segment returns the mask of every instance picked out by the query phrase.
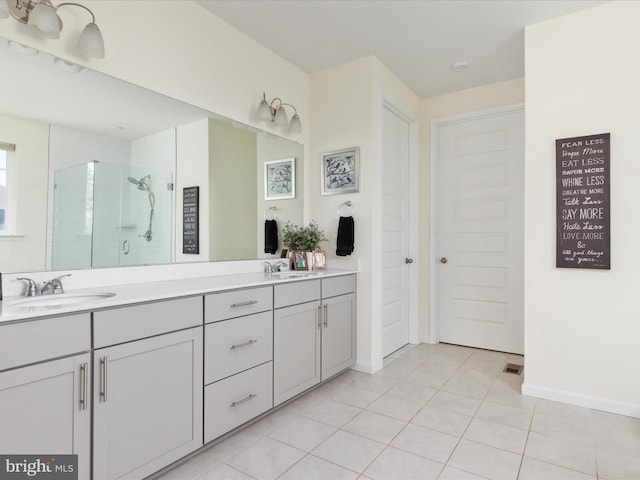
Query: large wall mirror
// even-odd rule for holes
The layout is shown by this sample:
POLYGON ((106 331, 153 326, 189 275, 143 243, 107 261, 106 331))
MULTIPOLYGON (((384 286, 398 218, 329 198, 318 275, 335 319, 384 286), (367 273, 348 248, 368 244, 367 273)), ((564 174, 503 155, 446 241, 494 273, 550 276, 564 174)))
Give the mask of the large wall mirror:
POLYGON ((0 77, 0 273, 52 269, 56 270, 196 261, 244 260, 277 256, 282 245, 273 253, 265 253, 265 221, 275 219, 281 229, 286 221, 303 222, 303 149, 302 145, 114 78, 75 65, 0 38, 0 59, 3 73, 0 77), (183 253, 183 192, 191 187, 198 187, 199 253, 183 253))

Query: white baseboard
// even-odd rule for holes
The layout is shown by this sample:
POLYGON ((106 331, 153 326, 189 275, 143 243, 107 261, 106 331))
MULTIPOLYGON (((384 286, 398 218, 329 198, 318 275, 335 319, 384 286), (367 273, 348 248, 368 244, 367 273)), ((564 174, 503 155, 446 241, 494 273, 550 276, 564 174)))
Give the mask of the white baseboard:
POLYGON ((525 395, 569 404, 632 417, 640 418, 640 404, 635 404, 599 397, 549 388, 525 383, 522 386, 522 394, 525 395))
POLYGON ((365 363, 357 362, 354 366, 350 367, 354 370, 363 373, 372 374, 376 372, 382 368, 375 368, 375 366, 370 363, 365 363))

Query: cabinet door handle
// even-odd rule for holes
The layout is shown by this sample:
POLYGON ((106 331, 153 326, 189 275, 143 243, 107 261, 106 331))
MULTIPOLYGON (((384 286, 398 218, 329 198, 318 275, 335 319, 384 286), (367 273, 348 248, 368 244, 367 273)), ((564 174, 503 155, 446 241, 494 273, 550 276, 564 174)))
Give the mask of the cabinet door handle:
POLYGON ((259 302, 256 300, 252 300, 250 301, 243 302, 237 303, 235 303, 231 305, 231 308, 235 308, 252 305, 256 304, 259 302))
POLYGON ((87 395, 88 377, 87 379, 88 371, 88 364, 83 362, 80 366, 80 397, 79 406, 80 410, 87 410, 88 407, 87 402, 87 395))
POLYGON ((324 310, 324 327, 327 328, 328 326, 328 304, 324 304, 323 308, 324 310))
POLYGON ((105 357, 101 357, 100 362, 100 402, 107 402, 108 397, 107 394, 107 386, 108 364, 108 359, 105 355, 105 357))
POLYGON ((236 407, 257 397, 259 395, 255 394, 251 394, 246 397, 238 401, 234 401, 230 406, 231 408, 236 407))
POLYGON ((317 326, 319 329, 322 328, 322 307, 320 304, 317 308, 317 326))
POLYGON ((230 350, 240 349, 240 348, 252 345, 257 343, 259 341, 255 339, 253 339, 246 342, 239 344, 235 344, 230 347, 230 350))

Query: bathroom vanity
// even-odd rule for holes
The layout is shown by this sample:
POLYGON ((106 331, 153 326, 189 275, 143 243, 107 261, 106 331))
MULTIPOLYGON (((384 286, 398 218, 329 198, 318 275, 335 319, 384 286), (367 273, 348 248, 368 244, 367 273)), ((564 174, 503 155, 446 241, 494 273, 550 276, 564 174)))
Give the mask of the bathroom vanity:
POLYGON ((356 274, 352 271, 327 270, 302 276, 284 272, 280 274, 247 273, 111 287, 112 296, 99 296, 97 300, 50 306, 10 299, 3 302, 0 326, 0 453, 78 454, 79 479, 145 478, 355 364, 356 274))

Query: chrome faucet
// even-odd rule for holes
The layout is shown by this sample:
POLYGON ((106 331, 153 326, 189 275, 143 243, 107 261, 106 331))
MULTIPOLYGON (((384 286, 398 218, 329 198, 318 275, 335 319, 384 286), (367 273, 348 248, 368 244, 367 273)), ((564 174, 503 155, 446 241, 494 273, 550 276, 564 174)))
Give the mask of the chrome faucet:
POLYGON ((26 281, 27 283, 27 289, 24 295, 24 296, 29 297, 38 296, 42 293, 38 287, 37 283, 33 280, 29 278, 17 278, 17 280, 26 281))
POLYGON ((277 272, 281 271, 281 268, 284 267, 288 267, 288 264, 283 261, 278 261, 272 266, 273 270, 273 271, 277 272))
POLYGON ((265 272, 270 274, 274 272, 280 272, 282 267, 286 267, 289 265, 283 261, 279 261, 273 264, 267 261, 264 262, 265 268, 265 272))
POLYGON ((64 293, 64 291, 61 279, 65 277, 71 276, 71 274, 67 274, 52 279, 52 280, 45 282, 41 290, 41 295, 56 294, 60 294, 64 293))

